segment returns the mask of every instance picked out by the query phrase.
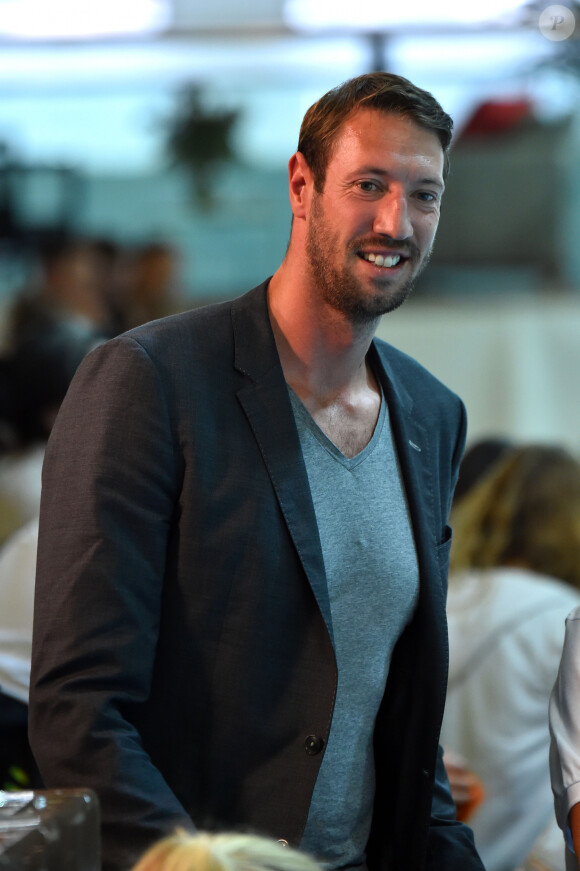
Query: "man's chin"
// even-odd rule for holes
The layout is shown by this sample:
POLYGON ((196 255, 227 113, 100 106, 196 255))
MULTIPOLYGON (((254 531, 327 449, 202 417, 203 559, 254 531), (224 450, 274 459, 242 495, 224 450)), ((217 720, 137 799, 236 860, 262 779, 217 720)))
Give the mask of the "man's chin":
POLYGON ((399 308, 407 299, 412 292, 415 281, 409 281, 398 287, 383 288, 378 292, 371 296, 366 298, 362 297, 352 306, 352 316, 359 322, 375 320, 399 308))

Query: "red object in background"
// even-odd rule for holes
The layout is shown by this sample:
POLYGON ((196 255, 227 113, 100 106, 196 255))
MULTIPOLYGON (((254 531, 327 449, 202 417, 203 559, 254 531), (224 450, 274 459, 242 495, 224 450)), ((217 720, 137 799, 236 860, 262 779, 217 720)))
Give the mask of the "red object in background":
POLYGON ((533 117, 533 105, 527 98, 517 100, 496 102, 492 101, 486 101, 477 108, 461 132, 459 139, 464 139, 468 137, 494 134, 504 132, 516 127, 523 121, 533 117))
POLYGON ((469 788, 469 796, 466 801, 456 804, 457 815, 457 819, 462 822, 467 822, 480 805, 485 800, 485 791, 480 781, 478 781, 469 788))

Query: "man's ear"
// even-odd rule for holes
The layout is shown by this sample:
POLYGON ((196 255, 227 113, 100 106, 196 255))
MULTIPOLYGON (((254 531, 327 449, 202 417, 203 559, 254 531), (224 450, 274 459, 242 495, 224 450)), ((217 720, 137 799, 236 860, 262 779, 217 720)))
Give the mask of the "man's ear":
POLYGON ((301 152, 296 152, 290 159, 288 164, 289 180, 289 195, 291 207, 294 217, 301 218, 307 216, 314 184, 312 172, 301 152))

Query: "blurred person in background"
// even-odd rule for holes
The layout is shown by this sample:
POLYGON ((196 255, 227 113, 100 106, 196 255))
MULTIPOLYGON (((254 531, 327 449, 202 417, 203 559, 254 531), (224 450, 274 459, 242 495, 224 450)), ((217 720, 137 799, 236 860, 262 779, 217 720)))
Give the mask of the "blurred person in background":
POLYGON ((153 845, 131 870, 133 871, 321 871, 321 867, 307 854, 281 843, 252 834, 228 833, 215 834, 202 832, 193 835, 183 830, 179 830, 153 845))
POLYGON ((454 492, 453 503, 457 503, 483 476, 489 472, 493 465, 500 461, 514 447, 514 443, 509 439, 499 436, 489 436, 469 444, 461 460, 458 481, 454 492))
POLYGON ((16 531, 0 550, 0 790, 21 790, 41 788, 43 784, 30 748, 28 737, 28 704, 32 634, 34 585, 38 531, 38 520, 34 519, 16 531))
POLYGON ((526 445, 509 448, 454 505, 451 516, 454 531, 448 599, 450 658, 449 687, 442 731, 444 748, 460 755, 466 767, 479 777, 486 795, 469 820, 487 871, 511 871, 525 863, 541 862, 546 868, 563 869, 564 863, 561 836, 555 824, 548 766, 548 702, 560 660, 566 615, 580 603, 580 463, 559 446, 526 445))
POLYGON ((579 871, 580 865, 580 606, 569 614, 566 620, 565 639, 558 674, 550 700, 549 718, 551 738, 550 755, 550 770, 557 822, 564 834, 566 867, 567 871, 579 871))
POLYGON ((11 348, 0 359, 0 431, 2 439, 0 454, 0 681, 0 789, 10 789, 38 787, 41 781, 29 747, 27 735, 27 714, 32 636, 33 599, 41 490, 41 469, 46 444, 56 415, 77 367, 86 353, 97 345, 101 338, 85 325, 60 320, 53 316, 52 322, 30 325, 14 338, 11 348))
POLYGON ((33 324, 38 326, 56 319, 60 322, 68 321, 86 329, 91 329, 103 336, 115 336, 123 327, 118 320, 118 314, 110 302, 115 293, 109 286, 113 280, 115 265, 120 250, 109 240, 69 236, 57 234, 39 243, 36 255, 36 275, 17 297, 9 313, 9 341, 11 335, 18 335, 33 324))
MULTIPOLYGON (((457 503, 490 469, 493 465, 501 460, 514 446, 512 442, 504 437, 490 436, 469 444, 461 460, 458 481, 454 492, 453 505, 457 503)), ((452 795, 456 805, 458 819, 468 822, 486 795, 480 779, 467 765, 466 760, 454 751, 446 747, 444 754, 444 761, 450 784, 452 795)))
POLYGON ((122 283, 118 292, 125 330, 171 314, 185 307, 178 288, 180 263, 178 252, 174 247, 162 241, 152 241, 126 251, 122 283))
POLYGON ((103 339, 88 323, 62 319, 59 312, 44 312, 41 318, 34 317, 19 323, 18 332, 13 332, 9 345, 0 357, 0 545, 11 533, 38 514, 40 501, 41 471, 46 443, 62 401, 78 365, 86 353, 103 339))

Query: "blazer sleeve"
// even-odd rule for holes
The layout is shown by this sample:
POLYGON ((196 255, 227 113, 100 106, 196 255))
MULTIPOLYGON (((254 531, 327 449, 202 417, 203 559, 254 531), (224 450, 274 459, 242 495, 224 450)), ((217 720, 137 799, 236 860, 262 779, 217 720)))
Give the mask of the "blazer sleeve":
POLYGON ((44 465, 37 568, 30 701, 30 741, 47 788, 86 787, 94 789, 103 800, 102 829, 107 848, 104 869, 127 867, 150 842, 178 825, 193 827, 190 818, 146 753, 131 715, 148 696, 157 639, 168 534, 182 474, 161 377, 144 349, 133 339, 124 336, 94 350, 80 367, 59 414, 48 445, 44 465), (120 844, 133 844, 130 856, 120 844))

